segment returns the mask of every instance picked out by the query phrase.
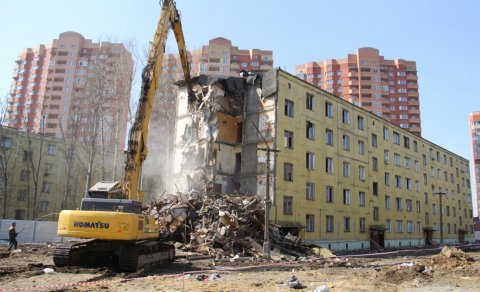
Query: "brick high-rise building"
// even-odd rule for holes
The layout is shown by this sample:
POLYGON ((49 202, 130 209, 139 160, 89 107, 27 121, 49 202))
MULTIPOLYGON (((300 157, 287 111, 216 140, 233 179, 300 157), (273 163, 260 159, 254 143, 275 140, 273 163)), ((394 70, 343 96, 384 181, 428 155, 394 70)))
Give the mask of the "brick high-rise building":
POLYGON ((476 202, 475 200, 474 208, 477 208, 477 214, 480 214, 480 197, 479 199, 480 191, 480 112, 476 111, 471 113, 469 117, 469 122, 471 142, 472 158, 474 170, 474 184, 473 188, 475 193, 476 202))
POLYGON ((29 48, 22 52, 17 59, 8 101, 6 124, 10 127, 34 133, 43 133, 50 136, 70 139, 76 136, 81 140, 88 139, 92 137, 93 122, 102 127, 102 141, 109 145, 116 144, 123 148, 126 134, 131 81, 133 73, 133 61, 131 55, 122 44, 106 42, 95 43, 78 33, 69 31, 62 33, 48 45, 41 44, 35 48, 29 48))
POLYGON ((415 61, 407 61, 402 59, 392 60, 387 60, 374 48, 360 48, 356 54, 350 54, 342 59, 328 59, 316 62, 309 62, 296 66, 295 73, 298 77, 346 100, 390 121, 396 125, 407 130, 416 135, 421 136, 421 126, 417 72, 415 61))

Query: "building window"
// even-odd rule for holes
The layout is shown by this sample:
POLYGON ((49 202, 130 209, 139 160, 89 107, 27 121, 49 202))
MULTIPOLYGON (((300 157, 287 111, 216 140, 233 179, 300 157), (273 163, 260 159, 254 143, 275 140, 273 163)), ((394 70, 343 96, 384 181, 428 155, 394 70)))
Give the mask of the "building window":
POLYGON ((359 180, 361 181, 365 181, 366 179, 365 167, 363 166, 359 166, 359 180))
POLYGON ((397 233, 403 233, 403 221, 401 220, 397 220, 397 233))
POLYGON ((30 162, 32 161, 33 153, 30 151, 28 151, 24 150, 23 161, 26 162, 30 162))
POLYGON ((289 163, 284 163, 284 180, 287 181, 293 181, 293 164, 289 163))
POLYGON ((330 118, 334 117, 333 116, 333 104, 328 102, 325 102, 325 115, 330 118))
POLYGON ((0 148, 1 147, 5 149, 10 149, 12 146, 12 139, 10 137, 2 136, 0 148))
POLYGON ((315 169, 315 154, 313 153, 307 152, 306 155, 306 168, 311 170, 315 169))
POLYGON ((333 171, 333 158, 331 158, 327 157, 326 160, 326 172, 329 173, 333 173, 334 169, 333 171))
POLYGON ((286 215, 292 215, 293 213, 293 197, 289 196, 284 196, 283 199, 283 214, 286 215))
POLYGON ((360 155, 364 155, 365 151, 365 145, 363 141, 358 141, 358 152, 360 155))
POLYGON ((383 130, 383 134, 384 140, 388 140, 389 138, 389 129, 386 127, 384 127, 383 130))
POLYGON ((346 205, 350 205, 351 203, 351 199, 350 190, 348 189, 344 189, 343 192, 343 204, 346 205))
POLYGON ((291 149, 293 149, 293 141, 294 133, 286 130, 284 132, 284 147, 291 149))
POLYGON ((350 148, 350 139, 348 135, 343 135, 342 142, 343 140, 343 149, 348 151, 350 148))
POLYGON ((372 187, 373 191, 373 195, 378 196, 378 182, 373 182, 373 186, 372 187))
POLYGON ((418 145, 417 141, 413 141, 413 148, 415 153, 418 153, 418 145))
POLYGON ((309 110, 313 110, 314 108, 314 96, 311 94, 307 93, 306 96, 306 108, 309 110))
POLYGON ((396 210, 398 211, 402 211, 403 207, 402 206, 402 198, 397 197, 396 200, 396 210))
POLYGON ((47 149, 47 154, 51 156, 55 156, 57 153, 57 148, 56 146, 52 144, 48 144, 47 149))
POLYGON ((350 175, 350 164, 347 162, 343 162, 343 176, 345 177, 349 177, 350 175))
POLYGON ((334 232, 334 217, 332 216, 327 215, 326 218, 326 232, 334 232))
POLYGON ((372 144, 372 147, 375 147, 376 149, 377 145, 377 136, 374 134, 372 134, 372 142, 371 140, 372 144))
POLYGON ((331 186, 326 186, 326 202, 331 203, 333 203, 334 198, 333 187, 331 186))
POLYGON ((21 210, 17 209, 16 211, 15 209, 15 220, 24 220, 25 218, 25 210, 21 210))
POLYGON ((421 208, 420 201, 416 201, 416 209, 417 213, 420 213, 421 212, 421 208))
POLYGON ((384 150, 384 162, 387 164, 391 163, 390 162, 389 150, 384 150))
POLYGON ((386 232, 391 232, 391 221, 392 220, 388 219, 387 218, 385 226, 386 230, 386 232))
POLYGON ((365 205, 366 200, 366 196, 365 192, 361 191, 359 193, 359 206, 364 207, 365 205))
POLYGON ((40 201, 39 207, 39 211, 42 212, 48 212, 48 208, 49 202, 45 200, 41 200, 43 201, 40 201))
POLYGON ((294 102, 286 99, 285 102, 285 115, 293 118, 294 114, 294 102))
POLYGON ((314 124, 308 121, 306 123, 306 137, 311 140, 314 140, 315 136, 315 129, 314 124))
POLYGON ((391 197, 389 196, 385 196, 385 208, 389 210, 391 209, 391 197))
POLYGON ((393 132, 393 143, 399 145, 400 145, 400 137, 399 133, 395 132, 393 132))
POLYGON ((360 130, 364 130, 364 118, 362 116, 358 116, 357 119, 358 129, 360 130))
POLYGON ((342 122, 345 124, 349 124, 350 122, 349 115, 349 111, 344 109, 342 111, 342 122))
POLYGON ((50 193, 51 188, 51 184, 48 182, 43 182, 42 187, 42 192, 46 193, 50 193))
POLYGON ((315 198, 315 184, 310 182, 307 182, 306 185, 306 199, 309 200, 314 200, 315 198))
POLYGON ((406 211, 411 212, 412 212, 412 200, 408 199, 406 199, 406 211))
POLYGON ((360 228, 360 233, 365 233, 366 231, 366 218, 361 217, 359 222, 360 228))
POLYGON ((28 191, 29 190, 19 189, 17 193, 17 201, 26 201, 28 196, 28 191))
POLYGON ((350 217, 344 217, 344 232, 349 232, 350 230, 350 217))
POLYGON ((395 184, 396 188, 401 188, 401 180, 402 180, 401 176, 395 175, 395 184))
POLYGON ((379 221, 379 208, 377 207, 373 207, 373 220, 375 221, 379 221))
POLYGON ((408 149, 410 148, 409 139, 408 137, 404 136, 404 147, 408 149))
POLYGON ((376 171, 374 172, 378 171, 378 159, 376 157, 372 157, 372 167, 373 171, 376 171))
POLYGON ((406 185, 406 189, 409 190, 411 190, 411 180, 409 178, 405 178, 406 185))
POLYGON ((325 141, 327 145, 333 145, 334 138, 333 135, 333 131, 329 129, 326 129, 325 136, 325 141))
POLYGON ((385 172, 385 185, 388 186, 390 185, 390 174, 389 172, 385 172))
POLYGON ((395 165, 400 166, 401 164, 401 155, 397 153, 394 153, 394 161, 395 165))
POLYGON ((25 170, 21 170, 20 177, 20 181, 27 181, 29 180, 30 172, 31 171, 25 170))
POLYGON ((312 214, 306 214, 306 232, 314 232, 314 215, 312 214))

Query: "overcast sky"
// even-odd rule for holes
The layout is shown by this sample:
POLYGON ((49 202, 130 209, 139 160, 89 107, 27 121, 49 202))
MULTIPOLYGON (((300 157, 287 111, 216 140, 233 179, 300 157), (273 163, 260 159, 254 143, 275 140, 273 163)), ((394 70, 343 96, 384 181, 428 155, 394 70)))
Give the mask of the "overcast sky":
MULTIPOLYGON (((230 39, 233 45, 243 49, 253 48, 273 50, 274 64, 294 74, 295 64, 332 58, 341 58, 361 47, 376 47, 386 59, 403 59, 416 61, 419 79, 420 104, 423 137, 466 158, 471 160, 468 120, 469 113, 480 109, 480 87, 478 71, 480 67, 480 16, 480 1, 470 0, 409 0, 403 1, 361 0, 308 1, 256 0, 231 1, 209 0, 195 1, 177 0, 177 8, 181 11, 184 31, 188 50, 199 48, 213 38, 222 37, 230 39)), ((55 0, 5 0, 0 2, 0 95, 5 98, 10 85, 15 59, 24 48, 36 46, 41 43, 48 44, 62 32, 73 30, 94 41, 109 39, 122 42, 134 41, 139 49, 146 48, 153 35, 160 13, 159 0, 85 0, 77 1, 55 0)), ((174 39, 171 34, 168 47, 175 49, 174 39)))

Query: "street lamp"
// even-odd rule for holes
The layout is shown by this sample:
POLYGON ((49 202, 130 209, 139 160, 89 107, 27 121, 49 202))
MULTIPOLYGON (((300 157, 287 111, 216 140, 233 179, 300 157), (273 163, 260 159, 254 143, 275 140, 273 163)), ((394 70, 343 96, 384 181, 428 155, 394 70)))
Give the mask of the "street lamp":
POLYGON ((266 148, 257 148, 257 150, 266 151, 267 155, 266 161, 267 167, 266 173, 267 171, 266 186, 265 203, 265 207, 264 238, 263 249, 264 255, 266 255, 268 260, 270 257, 270 253, 269 230, 269 219, 270 197, 269 191, 270 187, 270 152, 278 152, 280 150, 270 149, 266 140, 256 125, 252 121, 252 124, 255 128, 262 138, 265 144, 266 148))
POLYGON ((440 217, 440 243, 443 244, 444 242, 443 225, 443 214, 442 199, 442 195, 446 195, 446 193, 444 192, 434 192, 433 195, 439 195, 439 199, 440 217))

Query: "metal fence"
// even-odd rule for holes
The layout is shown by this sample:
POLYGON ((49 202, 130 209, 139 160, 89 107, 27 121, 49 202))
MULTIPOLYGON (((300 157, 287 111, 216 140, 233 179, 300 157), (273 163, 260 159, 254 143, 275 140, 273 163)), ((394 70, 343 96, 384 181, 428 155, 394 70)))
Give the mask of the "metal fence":
POLYGON ((21 220, 4 219, 0 219, 0 243, 8 243, 8 232, 12 221, 16 221, 16 230, 18 234, 17 238, 18 244, 25 243, 29 243, 62 242, 64 238, 57 236, 57 221, 43 221, 21 220))

